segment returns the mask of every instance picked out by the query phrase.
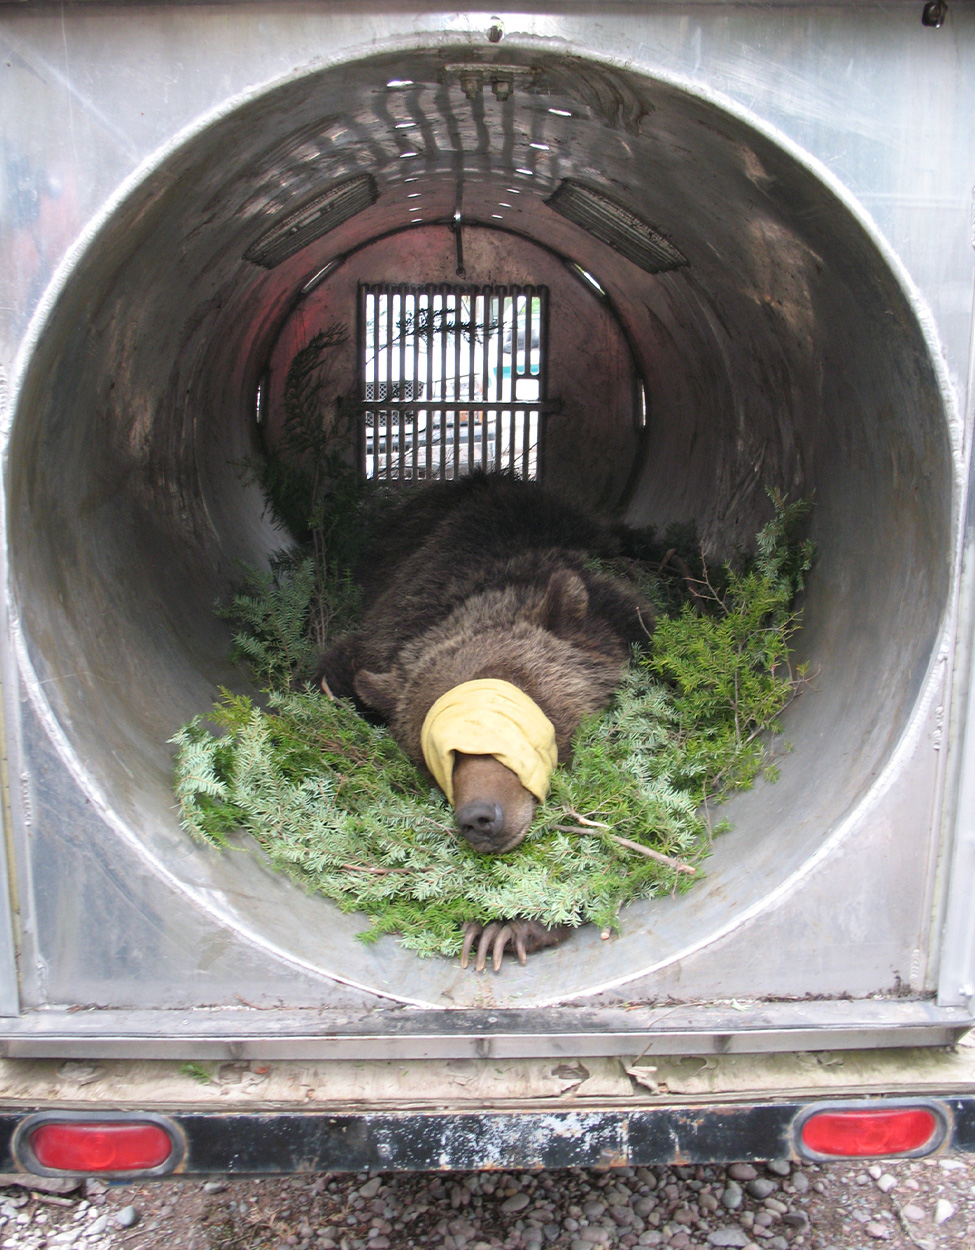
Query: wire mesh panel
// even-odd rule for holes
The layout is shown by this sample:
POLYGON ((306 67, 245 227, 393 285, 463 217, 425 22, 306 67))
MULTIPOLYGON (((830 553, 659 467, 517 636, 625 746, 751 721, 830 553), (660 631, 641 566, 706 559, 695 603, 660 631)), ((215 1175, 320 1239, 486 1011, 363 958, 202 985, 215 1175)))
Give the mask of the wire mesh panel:
POLYGON ((507 470, 530 480, 539 477, 545 415, 550 405, 547 386, 548 289, 541 286, 361 285, 359 289, 358 328, 359 376, 358 386, 360 463, 367 477, 391 482, 433 478, 455 478, 477 470, 507 470))

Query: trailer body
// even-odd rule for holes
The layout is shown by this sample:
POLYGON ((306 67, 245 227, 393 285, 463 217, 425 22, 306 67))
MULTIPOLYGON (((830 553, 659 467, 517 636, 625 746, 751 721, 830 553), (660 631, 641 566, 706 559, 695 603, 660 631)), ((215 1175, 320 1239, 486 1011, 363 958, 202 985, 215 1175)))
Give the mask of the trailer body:
MULTIPOLYGON (((152 1112, 175 1143, 166 1170, 527 1166, 810 1156, 800 1133, 810 1105, 914 1101, 935 1108, 925 1150, 973 1149, 969 1051, 953 1049, 975 1020, 975 764, 971 491, 975 14, 964 5, 769 3, 472 5, 303 3, 46 3, 0 4, 2 103, 0 423, 4 445, 3 824, 6 846, 0 902, 0 1033, 10 1168, 42 1169, 27 1140, 46 1116, 152 1112), (240 464, 280 423, 288 360, 318 327, 345 320, 350 344, 331 381, 336 404, 361 384, 359 290, 453 289, 460 269, 470 290, 545 289, 546 383, 530 381, 541 477, 585 503, 641 525, 693 520, 708 550, 730 551, 756 533, 771 489, 814 496, 815 562, 797 648, 816 679, 786 715, 780 780, 733 798, 703 881, 682 896, 628 907, 613 938, 583 928, 564 946, 490 977, 412 955, 391 939, 359 943, 360 921, 278 876, 246 843, 227 853, 192 843, 173 813, 170 737, 224 686, 243 688, 212 602, 231 587, 240 560, 258 564, 283 543, 240 464), (213 1090, 179 1078, 185 1062, 213 1064, 213 1090), (707 1091, 686 1082, 685 1062, 717 1075, 707 1091), (826 1051, 854 1078, 820 1082, 826 1051), (406 1099, 388 1075, 400 1069, 425 1092, 406 1099)), ((521 350, 516 325, 491 359, 511 391, 521 350)), ((358 396, 365 413, 406 376, 389 355, 390 379, 358 396)), ((372 472, 392 419, 373 417, 372 472)), ((414 465, 400 415, 399 467, 414 465)))

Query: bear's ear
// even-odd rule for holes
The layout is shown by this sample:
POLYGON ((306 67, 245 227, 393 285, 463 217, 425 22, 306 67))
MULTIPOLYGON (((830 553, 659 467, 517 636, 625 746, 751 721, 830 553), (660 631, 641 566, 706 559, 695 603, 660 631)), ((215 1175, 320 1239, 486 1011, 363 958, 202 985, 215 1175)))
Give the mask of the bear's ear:
POLYGON ((391 718, 396 708, 398 689, 397 681, 394 672, 376 673, 364 670, 357 673, 354 679, 354 686, 356 693, 363 703, 379 712, 387 720, 391 718))
POLYGON ((543 627, 557 635, 577 629, 585 619, 589 605, 588 591, 580 575, 572 569, 559 569, 551 575, 540 612, 540 621, 543 627))

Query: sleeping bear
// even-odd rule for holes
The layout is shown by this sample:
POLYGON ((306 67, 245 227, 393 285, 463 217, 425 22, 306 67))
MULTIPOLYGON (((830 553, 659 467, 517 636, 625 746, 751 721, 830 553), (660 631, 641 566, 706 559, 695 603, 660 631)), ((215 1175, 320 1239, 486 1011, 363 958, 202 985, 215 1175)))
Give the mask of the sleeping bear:
MULTIPOLYGON (((598 564, 618 553, 620 532, 551 495, 538 484, 503 475, 477 474, 455 481, 434 483, 406 494, 370 540, 356 576, 363 594, 360 628, 337 639, 322 658, 318 676, 322 690, 378 714, 411 758, 434 778, 454 807, 458 828, 478 852, 497 854, 512 850, 524 837, 556 763, 570 763, 573 733, 585 718, 608 705, 628 662, 631 643, 645 643, 653 627, 653 609, 626 584, 598 570, 598 564)), ((497 971, 509 942, 523 964, 528 953, 562 940, 569 932, 520 917, 499 917, 494 924, 466 926, 462 965, 478 940, 476 967, 481 971, 489 954, 497 971)))

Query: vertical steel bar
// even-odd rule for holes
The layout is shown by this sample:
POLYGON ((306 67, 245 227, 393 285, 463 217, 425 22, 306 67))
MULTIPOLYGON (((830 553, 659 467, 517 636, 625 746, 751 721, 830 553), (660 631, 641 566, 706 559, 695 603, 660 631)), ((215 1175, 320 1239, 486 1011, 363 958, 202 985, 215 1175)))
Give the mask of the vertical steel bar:
POLYGON ((373 306, 373 330, 374 334, 373 357, 373 401, 376 406, 373 410, 373 442, 374 476, 382 478, 384 465, 382 445, 383 431, 381 426, 382 414, 379 404, 381 397, 381 339, 383 319, 386 311, 386 295, 378 286, 375 290, 373 306))
MULTIPOLYGON (((425 379, 427 399, 433 399, 432 363, 433 359, 433 316, 434 288, 428 285, 424 291, 427 347, 425 358, 425 379)), ((428 407, 426 411, 426 441, 425 475, 428 480, 432 470, 432 456, 433 424, 435 417, 434 410, 428 407)))
POLYGON ((484 287, 480 299, 481 318, 480 333, 482 345, 481 393, 480 398, 482 404, 481 413, 480 467, 486 470, 488 457, 488 412, 485 406, 488 398, 491 341, 490 328, 490 313, 491 309, 490 288, 484 287))
POLYGON ((361 473, 367 478, 371 476, 370 467, 367 461, 367 419, 365 403, 366 399, 366 358, 368 351, 366 336, 367 316, 367 299, 365 286, 359 283, 356 316, 356 388, 357 408, 355 429, 356 451, 356 460, 361 473))
POLYGON ((513 473, 515 464, 516 418, 514 407, 517 391, 518 347, 518 311, 517 288, 512 288, 508 301, 511 332, 511 347, 508 385, 506 396, 509 406, 506 415, 507 459, 507 470, 513 473))
POLYGON ((473 286, 464 297, 464 311, 466 330, 464 335, 467 343, 467 405, 467 473, 474 469, 474 446, 475 404, 476 400, 474 380, 477 343, 477 321, 475 311, 476 294, 473 286))
POLYGON ((408 323, 408 313, 407 308, 408 292, 405 286, 399 286, 399 321, 396 329, 398 340, 399 368, 398 392, 396 399, 396 407, 398 439, 397 478, 401 482, 404 478, 406 430, 406 419, 405 400, 410 387, 406 366, 406 327, 408 323))
MULTIPOLYGON (((449 394, 447 383, 447 332, 448 304, 447 287, 440 286, 440 318, 439 323, 441 368, 440 377, 441 396, 444 403, 448 402, 449 394)), ((448 411, 445 407, 442 411, 440 426, 441 433, 440 442, 440 466, 439 475, 442 480, 447 476, 447 459, 449 448, 448 423, 448 411)))
POLYGON ((523 293, 519 293, 515 298, 515 326, 514 339, 515 353, 513 371, 513 392, 512 399, 517 401, 518 395, 517 381, 523 377, 525 371, 524 364, 525 342, 526 301, 523 293))
MULTIPOLYGON (((485 399, 489 404, 495 401, 501 364, 501 354, 498 333, 499 315, 497 311, 499 301, 493 288, 486 302, 490 337, 490 347, 489 364, 485 392, 485 399)), ((493 441, 496 436, 497 410, 488 407, 485 411, 485 425, 484 444, 485 468, 492 467, 494 462, 493 441)))
POLYGON ((461 397, 461 335, 462 301, 459 291, 455 288, 452 295, 453 307, 453 395, 455 406, 453 410, 453 478, 459 477, 461 469, 460 448, 460 433, 461 411, 459 405, 461 397))
MULTIPOLYGON (((371 404, 375 401, 375 341, 377 314, 375 297, 370 291, 367 285, 362 288, 368 299, 365 315, 365 335, 363 351, 362 372, 364 394, 368 397, 370 373, 373 378, 372 400, 367 401, 371 404)), ((364 422, 372 421, 372 448, 370 476, 375 476, 378 454, 375 410, 371 406, 364 415, 364 422)))
MULTIPOLYGON (((533 317, 532 341, 533 345, 532 372, 536 380, 535 385, 536 402, 541 393, 541 376, 543 368, 541 350, 542 287, 534 287, 532 301, 533 317)), ((538 408, 530 414, 530 438, 531 448, 530 469, 532 477, 537 477, 537 442, 538 408)))
POLYGON ((392 412, 388 407, 393 390, 392 370, 391 366, 394 346, 393 336, 396 302, 394 289, 390 288, 386 293, 386 336, 384 358, 386 415, 385 420, 385 441, 386 445, 385 464, 385 476, 387 481, 391 479, 392 467, 392 412))
POLYGON ((549 310, 548 287, 539 287, 540 309, 539 338, 539 411, 536 438, 536 475, 539 480, 543 480, 544 468, 545 429, 547 420, 547 406, 549 398, 549 310))
POLYGON ((422 382, 420 378, 419 341, 420 306, 420 292, 414 289, 412 298, 413 304, 413 355, 412 364, 413 380, 412 437, 411 470, 410 476, 415 480, 419 475, 419 425, 420 409, 419 404, 422 397, 422 382))
POLYGON ((381 414, 379 407, 381 379, 381 341, 383 318, 385 314, 385 298, 381 291, 377 288, 373 308, 373 345, 372 362, 373 384, 373 402, 374 406, 372 414, 373 426, 374 475, 381 476, 383 450, 382 443, 383 431, 381 425, 381 414))

